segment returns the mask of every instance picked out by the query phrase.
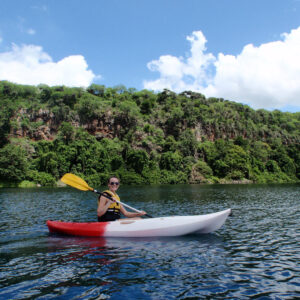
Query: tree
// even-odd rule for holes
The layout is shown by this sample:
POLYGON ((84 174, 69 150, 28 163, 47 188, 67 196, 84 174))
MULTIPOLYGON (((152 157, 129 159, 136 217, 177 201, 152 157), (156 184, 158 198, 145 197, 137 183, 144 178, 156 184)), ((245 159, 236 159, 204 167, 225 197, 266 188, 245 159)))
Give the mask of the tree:
POLYGON ((60 127, 59 129, 58 138, 62 139, 66 144, 67 144, 73 140, 74 140, 75 135, 75 131, 73 126, 68 122, 62 122, 60 127))
POLYGON ((250 167, 249 158, 246 152, 240 146, 234 145, 233 145, 226 154, 225 158, 224 159, 224 163, 228 166, 227 175, 231 176, 232 180, 233 179, 249 178, 249 173, 250 167))
POLYGON ((197 141, 194 132, 193 132, 189 129, 184 131, 180 134, 178 141, 178 146, 183 156, 195 156, 196 151, 197 147, 197 141))
POLYGON ((129 150, 126 156, 126 162, 127 166, 134 169, 136 173, 141 174, 146 167, 148 167, 149 162, 149 158, 148 155, 145 150, 135 150, 131 149, 133 150, 129 150))
POLYGON ((162 154, 161 157, 159 164, 161 169, 164 169, 172 171, 180 170, 181 169, 182 161, 183 158, 178 151, 174 152, 167 152, 162 154))
POLYGON ((181 108, 177 107, 176 107, 172 109, 169 114, 166 121, 166 128, 167 134, 173 135, 176 138, 178 138, 179 134, 180 134, 182 122, 184 114, 184 113, 181 108))
POLYGON ((17 182, 23 180, 26 176, 28 171, 29 165, 27 154, 25 150, 19 146, 16 146, 11 144, 7 144, 7 145, 0 149, 0 179, 4 181, 13 181, 17 182))
POLYGON ((87 88, 87 92, 88 92, 94 95, 99 97, 103 97, 105 93, 105 86, 103 85, 92 84, 87 88))
POLYGON ((84 124, 89 124, 92 120, 96 118, 97 116, 96 112, 100 107, 100 102, 95 99, 90 95, 89 97, 85 97, 82 99, 80 101, 76 106, 76 109, 80 118, 81 123, 84 124))
POLYGON ((59 176, 58 167, 59 167, 58 162, 58 158, 56 153, 54 152, 49 152, 42 154, 39 158, 37 164, 38 166, 38 170, 41 172, 45 172, 52 175, 56 178, 60 177, 59 176))

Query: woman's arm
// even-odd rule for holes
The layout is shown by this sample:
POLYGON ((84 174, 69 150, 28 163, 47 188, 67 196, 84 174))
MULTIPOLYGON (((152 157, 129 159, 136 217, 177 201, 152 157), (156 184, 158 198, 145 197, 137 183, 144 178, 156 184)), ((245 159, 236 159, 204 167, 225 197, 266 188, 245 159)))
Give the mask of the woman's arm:
POLYGON ((121 205, 121 209, 120 210, 122 214, 126 217, 130 218, 135 217, 139 217, 144 215, 147 213, 144 211, 139 212, 141 213, 137 212, 130 212, 126 210, 123 206, 124 205, 121 205))
POLYGON ((110 200, 106 198, 101 196, 99 202, 97 210, 97 214, 99 218, 100 217, 105 214, 109 206, 111 205, 112 201, 110 201, 110 200))

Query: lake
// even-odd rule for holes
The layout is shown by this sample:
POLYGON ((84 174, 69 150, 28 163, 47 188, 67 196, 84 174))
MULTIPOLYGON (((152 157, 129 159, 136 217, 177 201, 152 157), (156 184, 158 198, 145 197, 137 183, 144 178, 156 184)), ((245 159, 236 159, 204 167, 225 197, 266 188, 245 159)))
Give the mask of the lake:
POLYGON ((97 196, 93 193, 83 192, 70 188, 0 189, 0 299, 227 299, 293 299, 300 295, 300 184, 275 184, 273 185, 208 185, 120 186, 119 193, 121 199, 127 204, 146 211, 153 216, 184 215, 204 214, 232 208, 233 212, 221 229, 212 234, 165 238, 86 238, 51 235, 45 223, 46 219, 72 221, 96 221, 97 196))

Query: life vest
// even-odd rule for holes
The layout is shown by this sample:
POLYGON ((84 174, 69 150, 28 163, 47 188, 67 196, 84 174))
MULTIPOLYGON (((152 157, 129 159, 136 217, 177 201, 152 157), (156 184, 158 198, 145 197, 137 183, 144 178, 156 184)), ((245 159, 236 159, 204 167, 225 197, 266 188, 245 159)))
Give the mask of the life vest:
MULTIPOLYGON (((109 221, 113 221, 117 219, 120 219, 121 215, 120 212, 121 206, 119 202, 113 202, 108 208, 105 214, 100 217, 98 217, 98 221, 101 222, 109 221)), ((103 193, 117 200, 118 201, 120 201, 120 199, 118 195, 109 190, 105 190, 103 193)), ((99 196, 98 203, 99 203, 100 198, 99 196)))

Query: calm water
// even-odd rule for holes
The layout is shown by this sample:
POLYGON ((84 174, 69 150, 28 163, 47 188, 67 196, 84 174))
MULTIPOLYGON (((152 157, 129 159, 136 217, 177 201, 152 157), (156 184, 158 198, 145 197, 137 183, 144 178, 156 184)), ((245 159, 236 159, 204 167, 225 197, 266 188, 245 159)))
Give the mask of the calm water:
POLYGON ((54 219, 78 221, 95 221, 96 199, 94 194, 75 190, 70 188, 50 189, 0 189, 0 299, 211 299, 247 299, 251 298, 268 299, 293 299, 300 296, 300 185, 219 185, 197 186, 179 185, 175 186, 143 187, 121 187, 119 193, 124 202, 134 207, 145 210, 153 216, 204 214, 232 207, 233 214, 219 231, 213 234, 188 236, 173 238, 108 238, 104 239, 90 238, 64 237, 49 234, 45 223, 46 219, 54 219))

